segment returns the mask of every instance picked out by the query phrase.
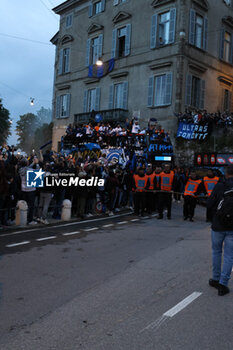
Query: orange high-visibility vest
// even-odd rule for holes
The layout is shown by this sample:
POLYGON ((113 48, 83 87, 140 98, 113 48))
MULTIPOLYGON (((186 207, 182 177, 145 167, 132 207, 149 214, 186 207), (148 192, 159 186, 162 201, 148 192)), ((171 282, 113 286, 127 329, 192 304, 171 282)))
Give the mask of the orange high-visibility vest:
POLYGON ((160 173, 158 174, 155 173, 155 174, 157 181, 156 188, 159 189, 160 179, 160 173))
POLYGON ((189 179, 185 187, 184 196, 191 196, 196 198, 195 192, 197 191, 198 187, 202 181, 200 180, 195 180, 189 179))
POLYGON ((218 182, 219 181, 219 177, 210 178, 206 176, 205 178, 204 176, 203 182, 204 180, 204 185, 208 196, 210 196, 213 190, 213 189, 218 182))
POLYGON ((172 189, 172 185, 174 177, 174 172, 172 171, 169 172, 171 173, 167 174, 163 172, 160 174, 161 180, 161 190, 164 191, 171 191, 172 189))
POLYGON ((153 173, 149 175, 146 175, 148 180, 149 179, 150 179, 150 183, 149 190, 153 190, 154 188, 154 179, 156 175, 153 173))
POLYGON ((147 176, 145 175, 142 177, 141 177, 138 175, 134 175, 134 177, 136 188, 137 191, 141 192, 146 188, 147 182, 147 176))

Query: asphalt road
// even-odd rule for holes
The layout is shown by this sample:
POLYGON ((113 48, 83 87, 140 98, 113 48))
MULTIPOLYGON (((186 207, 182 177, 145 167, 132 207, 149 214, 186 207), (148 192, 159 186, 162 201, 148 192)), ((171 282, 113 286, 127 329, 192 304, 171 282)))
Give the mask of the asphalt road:
POLYGON ((233 350, 233 284, 231 280, 230 286, 232 293, 223 297, 219 297, 216 290, 208 286, 208 280, 211 276, 210 226, 204 221, 204 208, 198 208, 195 223, 183 222, 181 205, 174 205, 173 220, 158 220, 154 217, 140 219, 129 215, 60 225, 7 232, 0 235, 0 350, 158 350, 233 350))

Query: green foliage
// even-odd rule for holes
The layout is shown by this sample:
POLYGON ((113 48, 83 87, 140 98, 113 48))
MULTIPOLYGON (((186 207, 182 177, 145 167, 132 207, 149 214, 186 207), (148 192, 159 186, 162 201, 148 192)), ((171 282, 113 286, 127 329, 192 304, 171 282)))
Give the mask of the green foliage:
MULTIPOLYGON (((53 124, 52 122, 49 124, 46 123, 36 129, 34 137, 34 141, 33 148, 33 150, 34 148, 37 152, 41 146, 52 140, 52 132, 53 124)), ((51 145, 50 145, 46 147, 48 148, 46 149, 51 148, 51 145)))
POLYGON ((28 114, 21 115, 19 120, 17 121, 16 126, 16 133, 18 136, 18 144, 17 146, 27 153, 30 153, 32 149, 34 141, 34 137, 35 131, 39 126, 36 115, 35 115, 31 113, 26 113, 28 114))
POLYGON ((6 141, 8 137, 11 133, 10 132, 11 123, 10 122, 10 115, 9 111, 5 108, 3 106, 1 98, 0 101, 0 145, 1 145, 6 142, 6 141))

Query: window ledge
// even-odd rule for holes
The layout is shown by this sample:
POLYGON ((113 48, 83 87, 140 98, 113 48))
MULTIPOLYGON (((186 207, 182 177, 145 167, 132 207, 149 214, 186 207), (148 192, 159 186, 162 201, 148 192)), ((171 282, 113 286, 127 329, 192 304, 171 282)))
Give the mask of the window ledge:
POLYGON ((225 59, 220 59, 219 57, 220 62, 225 64, 232 68, 233 64, 231 64, 231 63, 224 60, 225 59))
POLYGON ((63 116, 55 119, 57 120, 64 119, 68 119, 70 117, 68 116, 63 116))
POLYGON ((123 77, 128 75, 129 74, 128 71, 123 71, 125 72, 120 72, 112 74, 109 74, 112 79, 123 77))
POLYGON ((157 64, 149 65, 149 68, 152 70, 158 69, 170 66, 172 65, 172 62, 170 61, 168 62, 157 64))
POLYGON ((192 44, 191 45, 188 41, 188 45, 193 48, 203 53, 204 54, 205 54, 209 51, 202 49, 204 48, 200 48, 192 44))
POLYGON ((172 105, 170 104, 166 104, 168 105, 154 106, 148 107, 149 109, 153 109, 166 108, 172 105))

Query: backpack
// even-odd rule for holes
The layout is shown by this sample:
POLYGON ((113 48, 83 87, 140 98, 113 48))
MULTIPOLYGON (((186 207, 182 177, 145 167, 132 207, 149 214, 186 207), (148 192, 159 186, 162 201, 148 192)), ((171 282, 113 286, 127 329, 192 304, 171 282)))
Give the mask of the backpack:
POLYGON ((216 217, 217 215, 219 221, 224 228, 227 229, 233 230, 233 188, 229 189, 223 193, 223 197, 221 201, 219 203, 216 212, 216 217))

